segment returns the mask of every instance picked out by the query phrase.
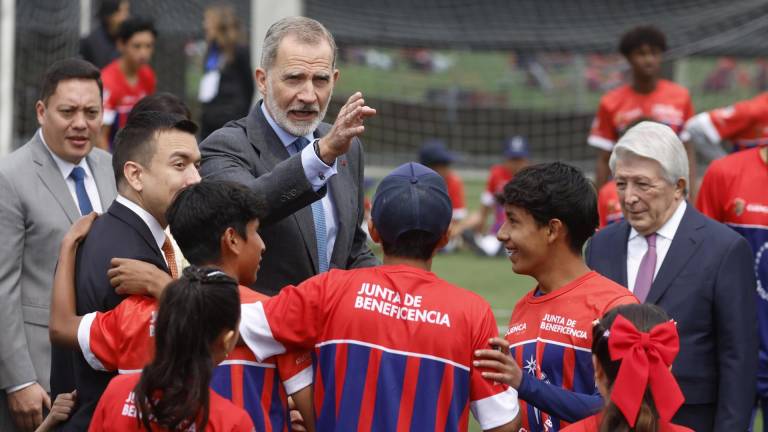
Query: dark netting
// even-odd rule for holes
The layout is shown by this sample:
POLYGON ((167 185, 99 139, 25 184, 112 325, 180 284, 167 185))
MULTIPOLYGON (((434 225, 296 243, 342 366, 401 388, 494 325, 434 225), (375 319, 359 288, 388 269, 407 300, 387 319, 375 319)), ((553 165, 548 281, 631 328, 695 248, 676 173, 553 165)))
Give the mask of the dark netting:
MULTIPOLYGON (((16 139, 16 146, 23 144, 31 135, 37 127, 34 105, 39 95, 39 82, 46 68, 57 60, 77 55, 79 45, 80 1, 23 0, 16 3, 16 60, 14 90, 15 98, 14 122, 16 139)), ((158 79, 158 90, 171 92, 184 98, 195 113, 197 107, 196 98, 200 67, 195 62, 200 53, 195 53, 194 42, 203 38, 202 22, 204 9, 216 0, 131 0, 131 14, 153 18, 159 33, 152 64, 158 79)), ((246 39, 250 31, 250 0, 232 0, 227 2, 235 7, 241 20, 246 39)), ((93 0, 91 7, 93 20, 92 29, 96 26, 100 0, 93 0)))
POLYGON ((666 33, 669 45, 663 75, 689 88, 697 111, 726 105, 768 89, 768 65, 762 57, 768 52, 768 3, 761 0, 674 1, 658 0, 609 1, 537 0, 384 0, 366 3, 364 7, 352 0, 306 0, 306 14, 324 23, 335 36, 340 49, 341 80, 337 86, 335 105, 357 89, 363 91, 371 105, 379 110, 379 116, 369 121, 365 139, 369 164, 391 164, 414 158, 420 145, 428 138, 439 138, 462 157, 463 166, 483 167, 498 160, 503 139, 516 134, 528 136, 534 159, 562 159, 591 167, 594 153, 585 141, 601 95, 628 80, 628 67, 616 50, 621 33, 634 26, 651 23, 666 33))
MULTIPOLYGON (((451 149, 461 154, 463 166, 484 167, 497 160, 503 140, 514 134, 528 135, 535 159, 559 159, 585 163, 594 157, 586 142, 587 131, 599 100, 604 93, 627 80, 627 66, 615 50, 621 33, 634 25, 653 23, 667 34, 669 46, 663 75, 689 88, 697 111, 726 105, 768 89, 768 62, 763 57, 768 50, 768 3, 763 0, 626 0, 620 1, 598 0, 384 0, 363 3, 350 0, 305 0, 305 14, 324 23, 338 39, 341 80, 337 83, 329 121, 343 101, 358 89, 380 113, 370 121, 364 138, 369 164, 393 164, 414 158, 418 147, 428 138, 442 138, 451 149)), ((17 0, 15 92, 15 130, 18 144, 26 140, 37 126, 34 109, 41 74, 51 62, 78 53, 79 1, 17 0)), ((160 33, 152 64, 158 76, 158 88, 182 96, 196 114, 200 65, 203 9, 215 0, 132 0, 132 14, 153 17, 160 33)), ((233 0, 246 34, 250 36, 251 0, 233 0)), ((91 9, 94 19, 101 0, 93 0, 91 9)))

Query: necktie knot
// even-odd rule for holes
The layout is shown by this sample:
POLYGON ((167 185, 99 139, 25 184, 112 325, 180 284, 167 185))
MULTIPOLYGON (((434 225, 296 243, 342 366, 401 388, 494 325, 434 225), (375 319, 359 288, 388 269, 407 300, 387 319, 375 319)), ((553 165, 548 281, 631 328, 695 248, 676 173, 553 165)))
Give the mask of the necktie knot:
POLYGON ((83 181, 85 177, 85 171, 82 167, 78 166, 75 166, 72 170, 70 174, 70 177, 77 182, 83 181))
POLYGON ((305 137, 301 136, 303 137, 299 137, 292 143, 295 153, 299 153, 300 152, 308 145, 310 141, 305 137))
POLYGON ((649 248, 655 248, 656 246, 656 244, 657 234, 655 233, 652 234, 645 237, 649 248))

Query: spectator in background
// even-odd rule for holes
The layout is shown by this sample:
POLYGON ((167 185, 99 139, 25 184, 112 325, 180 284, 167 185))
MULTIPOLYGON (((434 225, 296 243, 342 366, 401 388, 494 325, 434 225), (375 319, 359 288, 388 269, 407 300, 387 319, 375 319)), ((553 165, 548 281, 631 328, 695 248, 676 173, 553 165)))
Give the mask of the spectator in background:
MULTIPOLYGON (((597 188, 602 187, 609 179, 608 161, 615 143, 621 135, 641 118, 652 120, 668 125, 678 134, 682 131, 685 121, 693 115, 694 111, 688 90, 679 85, 660 78, 663 53, 667 48, 666 36, 654 26, 640 26, 627 31, 621 38, 618 49, 628 62, 631 69, 631 82, 609 92, 602 97, 588 139, 589 144, 597 149, 597 157, 595 173, 597 188)), ((692 145, 685 145, 689 154, 691 178, 695 178, 695 162, 692 145)))
POLYGON ((610 161, 625 219, 599 231, 592 239, 585 253, 590 267, 616 282, 627 287, 643 302, 661 306, 677 322, 681 340, 681 349, 672 369, 684 393, 685 403, 675 416, 675 421, 699 432, 716 431, 742 431, 747 429, 751 410, 754 403, 758 348, 756 303, 752 252, 746 240, 727 227, 704 216, 686 202, 688 187, 688 163, 685 150, 676 133, 668 126, 654 122, 641 122, 625 133, 614 148, 610 161))
POLYGON ((136 103, 142 98, 155 92, 156 84, 156 77, 154 72, 148 64, 152 57, 157 32, 152 21, 139 17, 133 17, 126 20, 121 24, 118 35, 118 48, 121 56, 102 70, 102 77, 104 84, 104 118, 100 143, 100 147, 105 150, 112 150, 112 145, 116 132, 125 125, 128 115, 136 103))
POLYGON ((751 263, 756 273, 757 282, 756 291, 757 317, 760 337, 757 388, 758 404, 763 414, 763 424, 768 426, 768 356, 768 196, 765 189, 768 184, 768 147, 763 147, 745 150, 714 161, 707 170, 702 180, 700 192, 697 197, 697 208, 704 214, 715 220, 727 225, 747 239, 756 258, 751 263))
POLYGON ((623 215, 619 201, 615 180, 612 179, 601 187, 598 192, 598 202, 599 228, 603 228, 608 225, 623 220, 623 215))
POLYGON ((448 150, 442 140, 432 139, 425 142, 419 151, 419 157, 420 163, 435 171, 445 180, 449 197, 452 205, 452 220, 448 231, 450 241, 443 249, 443 251, 449 252, 455 249, 457 245, 458 235, 460 231, 456 229, 467 216, 467 211, 465 203, 464 186, 462 179, 449 167, 456 160, 456 156, 448 150))
POLYGON ((732 151, 737 151, 755 147, 768 145, 768 93, 762 93, 751 99, 741 101, 729 106, 700 113, 692 117, 685 125, 685 130, 689 135, 691 142, 695 144, 697 150, 704 155, 708 162, 726 156, 726 151, 722 148, 723 141, 729 141, 732 145, 732 151))
POLYGON ((199 90, 199 99, 202 104, 201 125, 201 140, 229 121, 239 119, 247 115, 250 108, 255 88, 250 59, 249 48, 244 44, 240 21, 233 7, 227 4, 215 4, 205 9, 203 26, 208 47, 204 59, 204 73, 199 90))
POLYGON ((683 402, 683 395, 674 377, 669 370, 679 350, 679 338, 675 324, 660 307, 652 305, 621 305, 611 310, 595 323, 592 330, 593 339, 592 350, 597 386, 606 403, 602 412, 566 427, 563 432, 631 431, 640 432, 693 432, 688 428, 671 424, 670 420, 683 402))
POLYGON ((97 68, 101 69, 120 56, 116 46, 116 41, 119 28, 123 21, 128 18, 130 5, 129 0, 102 0, 99 9, 98 16, 100 25, 95 29, 86 37, 81 39, 79 53, 82 58, 94 64, 97 68))
POLYGON ((40 97, 35 107, 40 128, 26 144, 0 160, 0 255, 0 412, 0 430, 4 432, 31 431, 42 422, 44 406, 51 404, 47 393, 70 392, 74 386, 71 357, 63 366, 63 380, 51 379, 51 345, 48 337, 49 303, 57 250, 63 237, 72 223, 82 215, 107 208, 116 193, 110 155, 94 147, 101 126, 102 104, 100 72, 92 64, 80 59, 65 59, 50 65, 43 78, 40 97))
POLYGON ((529 146, 527 138, 517 134, 505 141, 503 148, 504 161, 491 167, 486 187, 481 196, 481 202, 482 206, 480 212, 469 217, 465 225, 468 229, 464 229, 462 235, 465 243, 479 254, 489 256, 496 256, 503 255, 503 245, 498 241, 496 234, 506 218, 502 202, 503 188, 514 176, 518 172, 529 164, 529 146), (494 221, 490 230, 486 231, 487 219, 492 212, 494 216, 494 221))

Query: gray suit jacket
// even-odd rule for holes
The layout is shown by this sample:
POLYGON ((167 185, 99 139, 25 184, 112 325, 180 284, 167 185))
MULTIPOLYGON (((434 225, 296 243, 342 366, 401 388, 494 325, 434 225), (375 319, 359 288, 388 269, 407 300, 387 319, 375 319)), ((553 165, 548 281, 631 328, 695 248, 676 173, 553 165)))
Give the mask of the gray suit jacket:
MULTIPOLYGON (((268 295, 276 294, 285 285, 298 283, 318 273, 317 247, 310 204, 326 194, 326 186, 315 192, 305 175, 299 153, 291 157, 264 117, 259 102, 246 117, 229 123, 209 136, 200 145, 202 157, 201 173, 205 178, 234 181, 245 185, 261 194, 267 202, 268 215, 262 223, 260 233, 267 247, 254 288, 268 295)), ((367 244, 367 237, 360 227, 364 213, 363 171, 364 167, 362 145, 356 138, 349 151, 337 159, 338 174, 328 181, 334 204, 338 229, 330 264, 331 268, 345 269, 372 266, 379 264, 367 244)), ((329 131, 330 125, 323 122, 315 132, 315 137, 321 137, 329 131)))
MULTIPOLYGON (((49 391, 51 348, 48 335, 49 307, 53 277, 61 240, 74 220, 80 217, 78 207, 52 157, 37 133, 30 141, 0 161, 0 274, 0 372, 0 388, 4 389, 35 380, 49 391)), ((86 158, 98 188, 102 207, 106 210, 116 194, 110 154, 94 148, 86 158)), ((6 403, 0 403, 0 416, 7 407, 6 403)))

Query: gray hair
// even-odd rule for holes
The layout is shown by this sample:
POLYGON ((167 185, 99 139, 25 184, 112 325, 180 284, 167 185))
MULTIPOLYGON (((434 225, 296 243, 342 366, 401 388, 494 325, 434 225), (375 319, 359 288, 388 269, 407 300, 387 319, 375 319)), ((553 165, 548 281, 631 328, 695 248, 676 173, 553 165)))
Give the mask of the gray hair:
POLYGON ((283 18, 271 25, 266 34, 262 49, 261 66, 264 70, 268 70, 274 65, 277 55, 279 45, 283 38, 289 35, 292 35, 298 38, 301 43, 315 45, 324 40, 330 45, 333 54, 332 59, 332 68, 335 68, 337 46, 331 33, 319 22, 313 19, 299 16, 283 18))
POLYGON ((609 161, 609 166, 614 176, 617 160, 627 157, 638 156, 656 161, 661 165, 663 175, 670 184, 675 184, 681 177, 686 183, 686 195, 689 188, 689 168, 687 154, 683 144, 671 128, 663 124, 651 121, 643 121, 630 129, 620 138, 614 148, 609 161))

